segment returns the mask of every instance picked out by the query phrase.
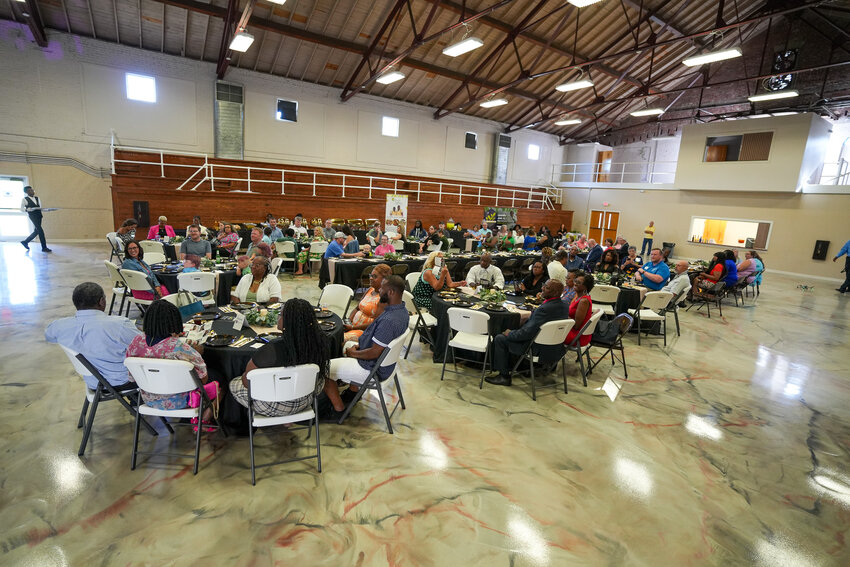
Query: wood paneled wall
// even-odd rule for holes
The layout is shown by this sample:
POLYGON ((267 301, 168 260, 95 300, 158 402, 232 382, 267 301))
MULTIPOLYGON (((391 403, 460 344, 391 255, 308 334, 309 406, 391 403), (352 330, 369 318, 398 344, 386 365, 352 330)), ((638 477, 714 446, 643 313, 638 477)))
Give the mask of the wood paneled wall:
MULTIPOLYGON (((350 186, 358 183, 358 176, 376 176, 392 178, 391 174, 227 160, 216 160, 216 175, 241 179, 227 183, 217 183, 213 192, 207 181, 195 191, 174 190, 204 163, 201 158, 182 156, 169 156, 168 163, 190 165, 196 168, 165 166, 165 177, 161 176, 158 154, 135 152, 116 152, 116 158, 135 161, 156 161, 156 164, 117 164, 112 180, 113 213, 116 228, 125 219, 133 216, 132 201, 148 201, 151 220, 161 215, 167 216, 171 225, 177 228, 188 225, 194 215, 200 215, 204 224, 209 226, 217 220, 256 222, 265 218, 267 213, 291 218, 299 212, 308 218, 383 218, 385 207, 384 193, 375 192, 370 200, 368 187, 353 190, 350 186), (280 168, 304 174, 288 173, 285 182, 285 195, 281 195, 280 172, 252 172, 251 193, 233 193, 229 191, 248 189, 245 169, 227 169, 227 165, 280 168), (329 195, 312 198, 313 171, 318 181, 328 185, 324 190, 329 195), (333 190, 334 185, 341 185, 343 174, 349 187, 343 200, 341 186, 333 190)), ((442 183, 443 203, 437 203, 438 195, 422 195, 419 202, 410 197, 408 211, 410 219, 421 219, 425 227, 450 217, 468 227, 481 222, 484 206, 495 206, 497 192, 503 196, 507 190, 520 188, 481 184, 474 185, 484 187, 480 205, 460 185, 471 185, 466 182, 454 182, 450 180, 403 176, 415 185, 419 184, 423 190, 437 190, 442 183)), ((571 226, 573 212, 518 207, 519 222, 523 225, 571 226)), ((395 189, 394 180, 374 180, 373 186, 395 189)), ((400 182, 397 192, 405 192, 404 182, 400 182)), ((501 201, 499 206, 510 206, 501 201)), ((369 179, 362 179, 365 186, 369 179)))

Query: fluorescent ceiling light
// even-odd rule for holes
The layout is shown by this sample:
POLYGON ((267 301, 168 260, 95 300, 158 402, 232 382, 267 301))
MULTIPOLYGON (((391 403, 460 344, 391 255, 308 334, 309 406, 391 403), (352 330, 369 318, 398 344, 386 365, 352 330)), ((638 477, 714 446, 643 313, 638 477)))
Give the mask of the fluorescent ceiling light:
POLYGON ((282 5, 284 4, 286 0, 267 0, 273 4, 282 5))
POLYGON ((376 79, 377 82, 383 84, 390 84, 397 81, 404 79, 405 75, 403 73, 396 71, 392 71, 394 72, 387 73, 376 79))
POLYGON ((567 92, 581 89, 591 87, 595 84, 592 81, 587 79, 582 79, 584 80, 580 80, 567 83, 561 84, 555 87, 556 90, 562 92, 567 92))
POLYGON ((757 119, 766 118, 772 116, 769 114, 758 114, 756 115, 752 115, 748 116, 748 118, 753 119, 757 119))
POLYGON ((681 62, 685 65, 691 67, 734 58, 742 56, 742 53, 739 48, 730 49, 716 52, 707 53, 685 59, 681 62))
POLYGON ((794 115, 798 114, 798 112, 794 111, 788 111, 786 112, 776 112, 772 113, 772 116, 776 117, 794 115))
POLYGON ((587 6, 602 1, 600 0, 568 0, 569 3, 579 8, 587 6))
POLYGON ((787 98, 791 98, 799 96, 798 91, 794 90, 788 91, 782 91, 751 96, 747 98, 752 102, 756 102, 774 100, 787 98))
POLYGON ((237 32, 230 44, 228 49, 245 53, 252 44, 254 40, 253 35, 243 31, 237 32))
POLYGON ((480 38, 471 37, 461 40, 461 41, 449 46, 442 50, 443 54, 451 57, 455 57, 469 52, 482 46, 484 43, 480 38))
POLYGON ((554 124, 558 126, 563 126, 580 124, 582 121, 579 119, 568 119, 564 120, 556 121, 554 124))
POLYGON ((505 105, 509 102, 504 98, 497 98, 495 99, 488 100, 480 103, 480 106, 484 108, 490 108, 505 105))
POLYGON ((655 116, 660 115, 664 113, 664 109, 658 108, 648 108, 629 113, 636 117, 651 116, 655 116))

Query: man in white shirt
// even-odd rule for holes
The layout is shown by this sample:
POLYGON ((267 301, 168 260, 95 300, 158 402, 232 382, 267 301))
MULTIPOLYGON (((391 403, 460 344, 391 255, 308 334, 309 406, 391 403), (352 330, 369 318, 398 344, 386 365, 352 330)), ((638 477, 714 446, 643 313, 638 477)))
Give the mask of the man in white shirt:
POLYGON ((687 273, 688 268, 688 264, 687 260, 678 260, 674 267, 675 275, 661 290, 671 292, 675 298, 691 283, 687 273))
POLYGON ((306 227, 302 226, 302 217, 296 216, 291 227, 295 232, 295 237, 298 238, 302 237, 307 237, 308 233, 306 227))
POLYGON ((564 250, 558 250, 555 254, 553 260, 549 262, 547 269, 549 278, 558 281, 563 285, 565 285, 568 271, 565 265, 569 256, 568 252, 564 250))
POLYGON ((29 243, 38 235, 42 248, 42 252, 53 252, 46 246, 46 238, 42 226, 42 206, 39 199, 35 194, 32 186, 27 186, 23 188, 26 195, 21 202, 21 211, 27 213, 34 227, 34 231, 24 240, 20 243, 29 251, 29 243))
POLYGON ((470 286, 474 288, 480 285, 488 285, 500 289, 504 289, 504 277, 500 269, 496 266, 492 264, 492 258, 489 253, 485 253, 481 257, 479 265, 472 268, 469 272, 466 279, 470 286))
POLYGON ((209 238, 209 233, 208 228, 202 225, 200 216, 193 216, 193 224, 186 227, 186 232, 188 236, 190 227, 194 225, 198 226, 201 238, 205 239, 205 240, 209 238))

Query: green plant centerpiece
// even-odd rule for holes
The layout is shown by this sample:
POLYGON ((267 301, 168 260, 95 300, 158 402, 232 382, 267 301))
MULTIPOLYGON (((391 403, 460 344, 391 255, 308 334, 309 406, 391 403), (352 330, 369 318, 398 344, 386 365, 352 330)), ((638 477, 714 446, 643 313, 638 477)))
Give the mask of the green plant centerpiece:
POLYGON ((257 308, 253 308, 245 313, 245 318, 249 324, 254 325, 268 327, 273 327, 277 325, 279 310, 275 309, 257 308))
POLYGON ((203 258, 201 261, 201 266, 205 268, 211 268, 215 265, 215 261, 209 258, 203 258))
POLYGON ((176 236, 172 238, 170 243, 174 244, 181 243, 186 239, 182 236, 176 236))
POLYGON ((612 277, 612 273, 595 273, 595 283, 600 284, 604 284, 606 285, 610 284, 612 277))
POLYGON ((487 303, 497 303, 502 304, 506 299, 506 294, 502 290, 496 289, 480 289, 479 296, 481 300, 487 303))
POLYGON ((388 253, 383 256, 384 261, 385 260, 396 261, 401 259, 402 255, 401 253, 396 252, 394 253, 388 253))

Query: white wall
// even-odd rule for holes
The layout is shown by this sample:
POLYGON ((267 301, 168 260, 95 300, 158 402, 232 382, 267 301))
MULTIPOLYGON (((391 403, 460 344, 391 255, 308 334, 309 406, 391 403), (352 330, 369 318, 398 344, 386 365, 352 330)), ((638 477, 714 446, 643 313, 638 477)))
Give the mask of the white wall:
MULTIPOLYGON (((16 28, 8 26, 0 30, 0 113, 0 151, 72 157, 95 167, 109 168, 111 131, 115 131, 119 144, 213 154, 215 65, 74 36, 54 34, 49 52, 19 38, 16 28), (153 75, 157 82, 157 104, 127 101, 124 90, 124 72, 153 75)), ((456 114, 435 122, 431 108, 363 95, 341 104, 339 90, 232 68, 225 79, 245 87, 244 138, 246 159, 433 177, 474 182, 488 182, 495 135, 502 130, 501 124, 456 114), (288 123, 275 120, 277 97, 299 101, 298 123, 288 123), (399 118, 401 125, 399 138, 387 138, 379 133, 383 114, 399 118), (478 133, 478 149, 464 149, 464 138, 467 131, 478 133)), ((550 180, 553 163, 559 163, 561 152, 555 136, 524 130, 511 134, 513 144, 507 179, 509 185, 536 185, 550 180), (529 142, 541 147, 539 160, 528 160, 526 152, 529 142)), ((46 198, 62 192, 61 175, 49 176, 32 180, 46 198)), ((101 179, 92 178, 89 183, 99 206, 104 205, 101 179)), ((75 232, 47 225, 48 236, 74 238, 75 232)), ((94 227, 98 235, 112 229, 110 222, 94 227)), ((8 163, 0 161, 0 173, 15 173, 8 163)))

